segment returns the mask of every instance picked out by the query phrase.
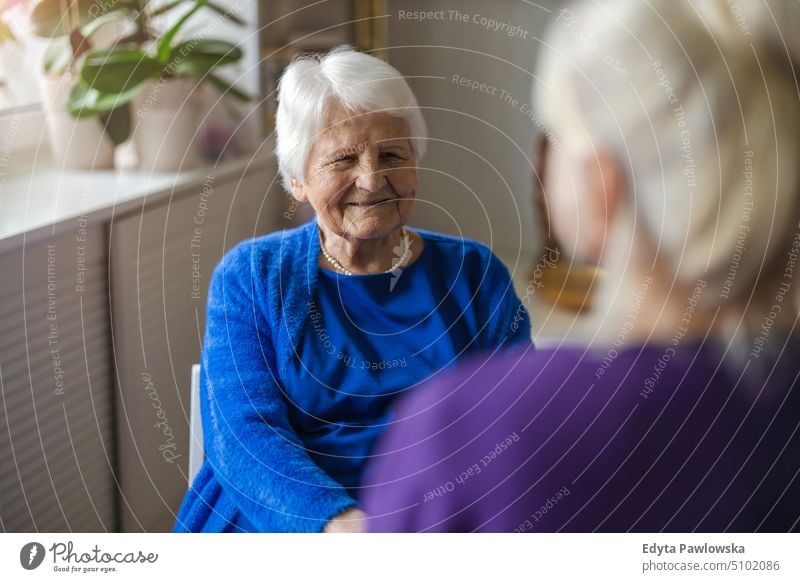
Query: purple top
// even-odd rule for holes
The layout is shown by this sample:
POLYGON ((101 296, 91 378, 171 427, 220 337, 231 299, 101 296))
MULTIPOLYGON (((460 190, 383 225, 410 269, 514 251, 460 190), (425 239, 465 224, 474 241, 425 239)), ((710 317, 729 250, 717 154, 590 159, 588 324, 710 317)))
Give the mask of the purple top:
POLYGON ((367 525, 371 531, 489 531, 511 532, 798 531, 800 522, 800 392, 796 385, 800 367, 798 338, 779 338, 776 331, 769 340, 774 352, 734 359, 731 351, 691 342, 614 350, 598 354, 574 347, 551 350, 526 350, 480 358, 401 400, 393 422, 375 450, 376 457, 366 473, 362 507, 371 517, 367 525))

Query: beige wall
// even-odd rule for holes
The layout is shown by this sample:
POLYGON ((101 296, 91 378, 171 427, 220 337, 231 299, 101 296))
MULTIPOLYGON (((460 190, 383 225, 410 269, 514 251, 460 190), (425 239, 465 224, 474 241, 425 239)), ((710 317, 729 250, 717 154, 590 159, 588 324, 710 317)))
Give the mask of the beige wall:
POLYGON ((413 223, 417 226, 480 239, 506 255, 534 254, 539 247, 541 234, 534 225, 529 162, 535 124, 525 113, 524 105, 531 105, 532 73, 542 32, 558 3, 551 0, 536 3, 511 0, 492 2, 476 0, 396 0, 390 2, 389 61, 408 77, 427 119, 430 134, 429 153, 422 164, 420 200, 413 223), (412 11, 444 11, 443 18, 421 22, 407 17, 412 11), (457 83, 462 78, 487 84, 486 91, 472 90, 457 83), (488 29, 482 22, 484 18, 499 22, 497 31, 488 29))

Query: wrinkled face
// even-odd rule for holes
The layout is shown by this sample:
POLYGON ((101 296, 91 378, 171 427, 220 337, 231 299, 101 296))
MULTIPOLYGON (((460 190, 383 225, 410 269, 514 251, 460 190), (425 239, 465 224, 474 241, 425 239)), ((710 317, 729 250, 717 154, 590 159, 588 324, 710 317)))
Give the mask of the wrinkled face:
POLYGON ((409 138, 408 122, 383 112, 361 114, 349 112, 340 104, 334 102, 326 108, 322 131, 312 146, 302 185, 293 181, 293 195, 302 202, 308 200, 315 211, 321 227, 337 235, 352 239, 366 239, 381 238, 407 223, 411 214, 418 187, 416 160, 409 138))

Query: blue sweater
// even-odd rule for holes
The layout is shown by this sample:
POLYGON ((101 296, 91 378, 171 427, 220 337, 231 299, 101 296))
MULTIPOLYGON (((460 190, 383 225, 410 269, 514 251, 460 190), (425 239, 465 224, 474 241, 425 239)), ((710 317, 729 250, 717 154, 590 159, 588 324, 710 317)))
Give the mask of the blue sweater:
MULTIPOLYGON (((315 220, 303 226, 243 242, 225 255, 213 274, 209 290, 206 330, 202 359, 201 402, 206 460, 180 508, 174 531, 273 531, 318 532, 332 517, 357 504, 352 491, 313 461, 308 451, 314 449, 314 437, 298 425, 297 397, 309 386, 297 386, 295 363, 309 332, 309 306, 318 293, 318 258, 320 251, 315 220)), ((463 327, 465 351, 490 350, 506 345, 529 341, 529 319, 514 292, 509 272, 487 247, 476 242, 420 231, 425 240, 425 253, 446 249, 452 259, 441 263, 431 277, 467 285, 473 292, 458 308, 469 326, 463 327)), ((423 378, 449 362, 444 360, 421 372, 423 378)), ((315 415, 312 399, 303 404, 305 413, 315 415)), ((343 346, 348 338, 335 338, 343 346)), ((446 294, 452 303, 456 294, 446 294)))

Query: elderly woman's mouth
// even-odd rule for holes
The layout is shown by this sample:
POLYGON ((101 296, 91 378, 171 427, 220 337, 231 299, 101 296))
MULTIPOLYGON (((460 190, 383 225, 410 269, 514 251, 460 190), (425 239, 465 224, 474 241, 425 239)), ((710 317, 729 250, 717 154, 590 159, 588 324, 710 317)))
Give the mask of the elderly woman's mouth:
POLYGON ((359 208, 369 208, 377 206, 395 200, 394 198, 383 198, 376 200, 371 201, 355 202, 349 202, 345 203, 345 206, 359 208))

